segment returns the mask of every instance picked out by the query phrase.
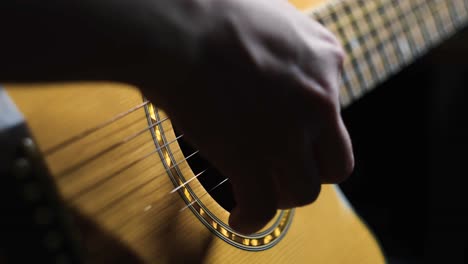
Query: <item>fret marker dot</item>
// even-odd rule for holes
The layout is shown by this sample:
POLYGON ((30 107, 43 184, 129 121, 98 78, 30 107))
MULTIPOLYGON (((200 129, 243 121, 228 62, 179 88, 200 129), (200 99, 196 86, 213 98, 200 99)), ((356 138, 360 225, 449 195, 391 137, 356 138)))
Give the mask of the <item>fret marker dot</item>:
POLYGON ((359 43, 358 39, 354 38, 356 39, 351 40, 350 45, 350 46, 352 50, 353 51, 359 48, 359 43))
POLYGON ((406 38, 402 37, 401 36, 398 40, 398 45, 400 49, 404 56, 404 57, 408 57, 406 56, 410 55, 411 51, 410 47, 406 38))

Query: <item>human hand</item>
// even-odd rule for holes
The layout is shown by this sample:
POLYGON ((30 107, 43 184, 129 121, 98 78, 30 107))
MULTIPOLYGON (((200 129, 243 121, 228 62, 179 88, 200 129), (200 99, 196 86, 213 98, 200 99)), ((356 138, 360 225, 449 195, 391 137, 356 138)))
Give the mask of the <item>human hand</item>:
POLYGON ((217 168, 230 179, 237 204, 228 221, 232 227, 242 233, 252 233, 264 226, 274 215, 278 208, 289 208, 306 205, 316 200, 322 183, 336 183, 345 179, 352 171, 354 164, 350 139, 340 116, 338 79, 342 66, 344 54, 338 42, 330 32, 298 11, 284 0, 209 0, 200 2, 203 18, 191 20, 191 28, 197 28, 197 40, 194 50, 183 54, 196 54, 196 59, 187 59, 189 70, 181 71, 190 74, 179 77, 185 81, 165 81, 163 91, 155 92, 151 82, 146 82, 143 90, 146 95, 161 105, 192 144, 217 168))

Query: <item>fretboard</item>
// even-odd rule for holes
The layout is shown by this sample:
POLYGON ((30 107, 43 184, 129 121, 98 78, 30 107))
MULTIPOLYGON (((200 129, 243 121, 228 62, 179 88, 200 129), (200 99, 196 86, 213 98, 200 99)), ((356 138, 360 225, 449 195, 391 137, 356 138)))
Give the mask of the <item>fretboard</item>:
POLYGON ((317 20, 337 35, 344 46, 347 53, 341 83, 340 98, 342 106, 345 107, 399 71, 467 25, 468 19, 468 0, 333 0, 329 3, 310 11, 310 16, 317 20))

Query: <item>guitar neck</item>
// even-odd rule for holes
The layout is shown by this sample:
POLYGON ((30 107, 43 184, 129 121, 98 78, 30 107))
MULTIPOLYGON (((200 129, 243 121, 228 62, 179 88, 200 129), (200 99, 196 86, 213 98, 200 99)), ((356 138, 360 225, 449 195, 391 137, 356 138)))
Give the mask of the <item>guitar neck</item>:
POLYGON ((336 34, 344 46, 347 53, 340 89, 340 101, 344 108, 390 77, 398 72, 447 38, 463 28, 468 24, 468 0, 345 0, 343 1, 334 1, 308 12, 308 14, 336 34))

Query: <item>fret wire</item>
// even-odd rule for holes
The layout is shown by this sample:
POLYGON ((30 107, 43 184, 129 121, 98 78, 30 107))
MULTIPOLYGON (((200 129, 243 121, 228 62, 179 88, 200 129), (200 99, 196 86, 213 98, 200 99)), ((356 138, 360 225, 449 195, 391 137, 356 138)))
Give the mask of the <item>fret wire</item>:
POLYGON ((423 13, 424 12, 423 9, 426 2, 427 1, 423 0, 421 4, 419 5, 415 11, 415 15, 417 19, 418 24, 421 25, 420 27, 422 35, 423 35, 424 43, 426 43, 426 47, 427 46, 431 45, 431 36, 429 32, 428 26, 424 18, 423 13))
POLYGON ((398 62, 403 60, 403 55, 397 47, 397 43, 398 39, 397 37, 397 33, 400 29, 400 27, 397 27, 401 24, 397 21, 392 24, 392 18, 390 12, 393 13, 394 9, 391 1, 387 1, 383 7, 383 11, 381 14, 383 18, 385 28, 389 28, 389 40, 385 43, 389 54, 391 54, 389 57, 391 61, 392 73, 396 71, 398 67, 398 62))
POLYGON ((432 32, 429 21, 426 18, 428 12, 427 11, 427 2, 423 2, 416 11, 416 13, 415 13, 417 17, 418 23, 420 23, 422 31, 426 45, 426 47, 430 47, 433 43, 434 40, 431 33, 432 32))
MULTIPOLYGON (((401 35, 405 32, 403 32, 403 28, 399 28, 397 32, 393 32, 393 35, 391 40, 390 38, 390 42, 394 41, 398 44, 399 39, 395 39, 394 35, 401 35)), ((404 60, 400 60, 398 63, 398 67, 404 66, 405 62, 404 60)), ((432 13, 436 12, 439 8, 440 10, 440 6, 437 7, 433 8, 431 13, 432 13)), ((401 49, 400 45, 397 45, 397 49, 401 49)), ((402 37, 401 39, 403 39, 402 37)), ((395 44, 394 42, 393 44, 395 44)))
MULTIPOLYGON (((455 11, 455 2, 460 2, 458 1, 450 1, 448 2, 444 1, 443 4, 445 6, 444 11, 445 9, 445 15, 443 16, 448 18, 446 19, 450 19, 450 24, 449 22, 448 29, 449 33, 457 30, 464 26, 462 25, 464 19, 462 17, 458 18, 457 17, 455 11)), ((466 8, 464 11, 467 12, 466 8)))
MULTIPOLYGON (((362 40, 359 40, 359 30, 353 19, 352 14, 352 10, 350 6, 350 1, 342 1, 341 9, 349 19, 348 23, 340 25, 340 28, 344 28, 347 24, 350 33, 352 29, 351 36, 346 36, 347 39, 352 39, 356 35, 358 38, 358 42, 362 47, 363 43, 362 40)), ((353 92, 355 95, 360 96, 363 92, 365 86, 367 86, 367 83, 361 68, 359 63, 353 55, 350 60, 352 66, 355 71, 358 83, 358 85, 354 87, 353 92)))
POLYGON ((399 38, 399 49, 402 50, 403 55, 405 64, 413 58, 416 51, 416 45, 414 41, 413 37, 410 33, 410 25, 409 18, 411 14, 412 7, 409 1, 404 1, 396 6, 398 21, 402 21, 402 37, 399 38), (406 43, 409 49, 408 51, 404 48, 406 43), (401 43, 403 39, 406 41, 405 44, 401 43), (405 10, 403 5, 405 4, 407 5, 405 10))
POLYGON ((463 1, 464 6, 463 10, 465 10, 465 13, 468 12, 468 0, 464 0, 466 1, 463 1))
POLYGON ((341 99, 342 105, 360 96, 365 91, 395 72, 419 56, 430 47, 437 44, 449 34, 453 33, 454 29, 463 26, 466 22, 468 0, 462 1, 455 0, 450 2, 434 0, 416 0, 412 1, 384 0, 369 1, 361 0, 351 0, 347 1, 334 1, 334 4, 321 8, 320 12, 314 13, 318 21, 337 35, 340 39, 348 55, 344 67, 344 72, 340 83, 341 99))
POLYGON ((411 30, 410 21, 412 18, 412 13, 414 6, 406 2, 406 6, 398 5, 395 8, 396 17, 395 19, 400 22, 400 34, 401 34, 398 38, 397 45, 398 43, 398 48, 402 51, 403 55, 404 63, 406 63, 407 56, 409 55, 413 56, 415 54, 417 45, 411 34, 411 30), (401 41, 403 38, 405 42, 405 45, 407 49, 403 49, 401 45, 401 41), (404 54, 409 51, 410 54, 404 54))
MULTIPOLYGON (((350 104, 355 98, 350 91, 351 91, 349 84, 350 85, 347 75, 348 71, 344 70, 340 79, 340 103, 342 107, 344 107, 350 104)), ((322 9, 320 13, 314 13, 312 14, 319 23, 331 30, 336 34, 337 29, 332 26, 336 25, 336 21, 330 20, 331 17, 329 13, 325 12, 329 9, 322 9)), ((341 37, 342 41, 346 38, 341 37)), ((342 44, 345 45, 345 43, 342 44)))
POLYGON ((421 4, 420 1, 411 7, 412 11, 408 16, 406 21, 407 21, 409 27, 409 31, 408 34, 410 35, 414 45, 413 49, 413 53, 415 57, 419 56, 422 51, 424 50, 426 43, 424 40, 424 36, 422 31, 420 27, 416 26, 416 27, 410 25, 417 25, 418 23, 417 17, 415 13, 415 10, 417 10, 421 4))
MULTIPOLYGON (((468 16, 468 1, 464 1, 463 3, 463 7, 460 8, 460 11, 462 11, 464 16, 462 16, 464 17, 462 18, 466 20, 468 16)), ((461 2, 460 5, 462 5, 461 2)))
MULTIPOLYGON (((372 1, 372 4, 366 4, 364 5, 365 15, 365 21, 369 23, 370 27, 370 29, 369 34, 370 34, 372 38, 374 43, 372 51, 375 51, 375 54, 377 54, 377 58, 381 63, 383 67, 383 74, 386 75, 390 72, 390 69, 389 60, 386 54, 381 54, 379 51, 380 40, 380 36, 378 31, 377 29, 378 25, 374 22, 375 16, 375 11, 377 10, 377 6, 372 1), (374 5, 374 8, 371 8, 370 5, 374 5)), ((367 3, 371 3, 368 0, 367 3)))
MULTIPOLYGON (((400 44, 401 42, 400 40, 398 43, 401 45, 395 46, 397 40, 402 39, 403 39, 401 36, 397 38, 400 34, 404 34, 403 29, 404 31, 404 27, 400 26, 399 26, 397 30, 398 31, 393 30, 391 36, 390 42, 391 41, 393 45, 392 46, 388 46, 388 45, 385 47, 387 50, 393 48, 392 53, 397 53, 394 51, 400 49, 400 51, 404 49, 402 48, 403 44, 407 45, 406 41, 405 42, 405 43, 400 44)), ((405 60, 401 60, 401 53, 400 55, 400 60, 394 61, 394 63, 392 63, 396 66, 392 69, 395 70, 399 68, 405 63, 406 63, 405 60)), ((364 53, 364 56, 369 64, 373 61, 369 59, 370 49, 364 53)), ((381 39, 381 42, 388 42, 388 38, 386 39, 381 39)), ((380 44, 377 49, 381 49, 385 46, 380 44)), ((377 82, 379 80, 375 78, 374 78, 373 82, 377 82)), ((411 52, 410 56, 414 56, 411 52)), ((390 52, 384 52, 384 54, 388 53, 390 52)), ((409 39, 407 36, 406 40, 407 40, 409 39)), ((405 58, 406 60, 406 55, 405 58)))
MULTIPOLYGON (((371 30, 364 33, 360 32, 358 32, 362 34, 357 34, 358 38, 364 38, 368 37, 370 31, 372 35, 372 28, 371 30)), ((349 48, 350 46, 352 46, 352 41, 349 41, 344 43, 345 47, 349 47, 347 50, 349 52, 355 51, 353 49, 349 48)), ((338 22, 334 21, 332 21, 336 24, 340 21, 335 11, 334 10, 330 12, 334 17, 335 21, 337 19, 338 22)), ((342 36, 345 40, 351 38, 345 34, 341 34, 342 36)), ((343 27, 338 27, 338 32, 343 32, 343 27)), ((440 23, 435 23, 433 20, 433 26, 436 26, 442 24, 440 23)), ((443 12, 448 12, 448 8, 445 8, 443 12)), ((408 12, 405 16, 411 15, 411 13, 412 12, 408 12)), ((432 9, 436 10, 432 4, 431 6, 432 9)), ((330 26, 330 24, 324 23, 325 25, 330 26)), ((446 7, 446 3, 444 2, 443 1, 444 6, 446 7)), ((433 12, 429 12, 429 14, 435 13, 433 12)), ((356 21, 352 21, 354 25, 356 21)), ((401 27, 401 24, 397 23, 400 27, 401 27)), ((387 26, 389 25, 388 21, 387 23, 386 22, 387 26)), ((395 32, 389 31, 393 34, 395 32)), ((366 43, 371 43, 368 41, 366 41, 366 43)), ((395 36, 391 36, 394 38, 395 40, 395 36)), ((364 1, 360 1, 358 2, 362 2, 364 1)), ((414 11, 413 13, 412 15, 414 15, 414 11)), ((361 8, 360 11, 358 12, 361 12, 361 8)), ((388 1, 387 4, 388 6, 388 1)), ((354 27, 355 29, 355 24, 354 27)), ((371 39, 374 40, 376 39, 371 39)))
POLYGON ((440 9, 439 14, 444 22, 443 23, 443 27, 444 27, 447 34, 447 35, 455 29, 456 29, 455 22, 452 18, 452 15, 450 11, 448 3, 445 1, 444 0, 441 4, 442 6, 441 11, 440 9))
POLYGON ((451 9, 454 14, 456 23, 457 24, 457 28, 459 28, 463 27, 464 17, 463 12, 463 8, 459 7, 461 5, 460 1, 452 1, 451 4, 451 9))
POLYGON ((461 14, 459 14, 459 11, 461 11, 458 7, 458 3, 461 3, 458 1, 450 1, 450 7, 451 13, 450 11, 453 21, 454 19, 455 25, 455 26, 457 29, 461 26, 463 19, 461 14))
MULTIPOLYGON (((343 29, 344 28, 337 24, 339 19, 336 10, 336 6, 334 6, 334 9, 328 8, 329 13, 328 14, 328 18, 330 18, 332 23, 334 24, 336 31, 337 32, 335 32, 342 41, 347 41, 348 39, 343 29)), ((351 80, 349 76, 350 71, 348 71, 346 69, 347 64, 345 60, 344 70, 345 69, 344 75, 346 76, 342 77, 346 80, 347 85, 344 86, 347 91, 351 96, 351 98, 358 98, 359 94, 355 92, 354 85, 352 85, 351 80)), ((352 53, 348 53, 347 61, 352 55, 352 53)))
MULTIPOLYGON (((374 24, 371 19, 369 13, 373 11, 368 11, 365 5, 358 9, 366 9, 361 17, 354 16, 350 24, 354 31, 358 33, 354 37, 350 38, 351 42, 359 43, 366 48, 370 48, 369 44, 375 41, 375 33, 373 30, 372 24, 374 24), (358 26, 358 22, 365 25, 366 26, 359 25, 358 26), (364 30, 365 27, 368 30, 364 30)), ((351 44, 347 46, 357 46, 352 44, 351 44)), ((355 52, 355 49, 351 50, 355 52)))
MULTIPOLYGON (((377 71, 376 66, 373 60, 372 55, 370 52, 370 50, 366 50, 364 54, 364 57, 366 62, 369 66, 369 69, 372 81, 371 79, 370 83, 372 83, 374 79, 375 80, 379 79, 379 75, 377 71)), ((367 87, 365 88, 369 88, 371 87, 367 87)))
MULTIPOLYGON (((350 59, 352 68, 354 68, 356 73, 355 76, 349 76, 352 74, 347 74, 349 81, 345 84, 356 92, 356 88, 353 89, 353 87, 360 86, 359 88, 364 88, 370 86, 369 84, 373 82, 374 80, 367 81, 364 77, 365 74, 362 69, 363 65, 357 62, 358 54, 364 50, 360 46, 365 46, 368 48, 369 41, 364 42, 363 40, 369 39, 369 35, 373 37, 371 39, 374 44, 376 37, 371 33, 372 31, 371 23, 365 23, 370 26, 368 28, 368 32, 362 32, 356 25, 356 19, 353 19, 351 25, 358 34, 353 38, 348 37, 345 46, 350 54, 350 59), (354 85, 353 80, 356 80, 357 85, 354 85)), ((368 7, 363 11, 365 15, 364 16, 365 18, 369 18, 369 6, 365 5, 368 7)), ((370 75, 378 76, 379 75, 371 72, 370 75)), ((368 63, 373 62, 372 60, 369 60, 368 63)), ((369 69, 369 64, 368 67, 365 69, 369 69)), ((363 4, 362 0, 360 3, 363 4)), ((342 29, 344 25, 340 28, 342 29)), ((372 66, 374 65, 370 66, 375 70, 372 66)), ((346 10, 346 6, 344 9, 346 10)), ((351 9, 347 8, 349 10, 351 9)))
POLYGON ((443 22, 439 12, 438 4, 439 6, 440 1, 434 0, 433 5, 431 5, 431 12, 433 15, 437 30, 441 36, 441 37, 445 37, 448 34, 443 26, 443 22))
MULTIPOLYGON (((438 42, 443 38, 447 37, 447 35, 453 31, 454 27, 451 22, 444 21, 443 16, 440 14, 445 10, 447 10, 447 6, 445 1, 435 1, 435 2, 431 7, 431 11, 433 14, 435 20, 437 21, 437 25, 441 35, 442 35, 438 42), (451 26, 451 28, 448 27, 451 26)), ((446 15, 445 17, 450 17, 450 15, 446 15)))
POLYGON ((465 19, 466 12, 468 12, 468 7, 467 9, 462 1, 457 1, 457 6, 456 10, 458 10, 457 14, 458 13, 459 13, 462 21, 465 19))
POLYGON ((417 53, 418 47, 411 33, 410 32, 411 28, 409 22, 408 22, 410 18, 413 14, 414 6, 412 6, 407 2, 405 1, 407 5, 406 10, 400 5, 395 6, 396 17, 399 22, 399 26, 398 33, 399 37, 395 39, 402 64, 407 64, 407 59, 410 60, 414 58, 416 53, 417 53))
POLYGON ((422 5, 423 11, 427 16, 424 20, 423 18, 424 23, 429 27, 429 33, 430 37, 429 40, 432 46, 436 45, 439 41, 440 37, 440 33, 437 28, 436 22, 431 10, 432 5, 430 5, 434 2, 428 0, 426 5, 422 5))
POLYGON ((342 107, 344 107, 350 104, 355 98, 348 92, 349 87, 349 82, 347 79, 346 71, 344 71, 340 79, 340 103, 342 107))
MULTIPOLYGON (((351 25, 357 33, 358 37, 358 42, 364 47, 361 51, 365 60, 359 64, 360 66, 365 65, 364 69, 359 70, 362 72, 364 78, 365 84, 363 88, 366 89, 370 87, 372 82, 376 79, 378 75, 370 55, 369 51, 372 46, 373 40, 368 33, 369 31, 369 24, 365 23, 367 30, 364 29, 364 27, 358 25, 358 21, 362 20, 362 14, 360 16, 356 14, 352 13, 351 16, 351 25)), ((362 10, 359 5, 359 1, 355 1, 357 6, 356 10, 360 10, 360 13, 362 13, 362 10)))
MULTIPOLYGON (((365 47, 364 49, 354 50, 353 58, 354 56, 353 65, 354 68, 363 69, 368 73, 364 73, 365 76, 373 76, 375 80, 380 75, 376 71, 375 66, 376 64, 372 58, 373 57, 375 58, 371 52, 372 47, 379 43, 378 42, 377 32, 375 28, 376 23, 372 23, 371 13, 374 13, 377 8, 377 5, 367 5, 362 1, 359 2, 364 5, 361 6, 364 11, 364 15, 359 18, 360 22, 368 25, 367 30, 363 32, 357 24, 357 20, 355 17, 351 26, 355 28, 359 35, 355 38, 360 45, 365 47), (357 65, 356 59, 361 56, 365 59, 365 63, 361 63, 357 65)), ((365 80, 364 88, 368 88, 375 81, 373 80, 365 80)), ((388 64, 385 63, 386 59, 384 59, 383 64, 387 66, 387 72, 388 70, 388 64)))
MULTIPOLYGON (((409 36, 406 37, 406 41, 401 35, 401 34, 405 35, 404 34, 405 27, 400 25, 395 32, 395 27, 393 27, 393 31, 391 31, 390 38, 380 39, 381 43, 387 43, 389 42, 393 45, 384 45, 380 44, 377 49, 383 49, 385 54, 393 54, 393 60, 392 64, 393 65, 392 72, 400 68, 406 61, 404 60, 409 59, 405 56, 413 56, 413 54, 405 54, 401 52, 404 50, 403 45, 408 45, 407 41, 411 41, 409 36), (400 45, 396 45, 398 42, 400 45), (401 42, 401 41, 405 41, 406 42, 401 42), (395 57, 398 56, 398 58, 395 57)), ((353 54, 355 58, 352 65, 358 72, 362 72, 362 68, 357 65, 356 59, 360 57, 353 54)), ((367 61, 369 65, 372 61, 368 59, 370 51, 364 52, 364 57, 367 61)), ((387 14, 385 22, 388 26, 390 19, 387 14)))
MULTIPOLYGON (((424 49, 424 41, 422 41, 422 35, 419 35, 419 39, 416 39, 415 32, 410 25, 415 25, 416 19, 413 13, 409 12, 404 15, 403 19, 405 26, 403 29, 402 35, 400 39, 398 44, 403 53, 404 59, 403 64, 406 65, 412 62, 415 58, 419 56, 420 52, 424 49)), ((421 33, 419 28, 416 28, 417 32, 421 33)))
MULTIPOLYGON (((381 32, 382 31, 377 31, 377 43, 376 48, 378 53, 382 55, 382 59, 384 63, 385 69, 386 74, 390 74, 392 72, 392 68, 390 60, 388 53, 385 52, 384 48, 384 41, 388 41, 387 40, 386 36, 383 36, 381 32)), ((382 23, 384 23, 384 22, 379 15, 379 19, 380 18, 382 23)), ((372 26, 381 26, 376 24, 375 24, 372 26)), ((372 17, 376 17, 375 13, 372 17)), ((381 30, 384 31, 386 30, 381 30)))
POLYGON ((408 35, 409 35, 413 45, 412 49, 414 57, 417 57, 421 53, 424 48, 425 43, 424 38, 422 31, 420 27, 414 27, 410 25, 417 25, 418 23, 418 19, 415 13, 415 12, 419 7, 421 5, 421 1, 420 1, 415 4, 416 0, 414 0, 413 5, 409 5, 411 10, 406 16, 406 22, 408 26, 409 32, 408 30, 408 35))
POLYGON ((464 7, 466 6, 460 1, 457 1, 457 7, 455 9, 457 10, 457 14, 459 14, 460 20, 459 18, 461 25, 464 21, 468 16, 468 7, 464 7))
POLYGON ((459 22, 455 15, 453 8, 453 2, 455 1, 445 2, 446 9, 446 13, 449 18, 451 22, 450 32, 456 31, 461 28, 459 28, 459 22))
POLYGON ((373 10, 369 10, 368 12, 372 12, 370 16, 374 18, 372 26, 374 27, 377 32, 375 40, 376 42, 375 51, 379 54, 382 59, 384 63, 385 71, 385 75, 389 75, 394 71, 395 63, 393 60, 395 56, 392 56, 393 51, 392 53, 387 51, 393 43, 389 43, 394 33, 391 31, 386 18, 387 11, 390 6, 388 1, 386 2, 379 1, 376 5, 373 10), (382 30, 377 30, 378 26, 382 28, 382 30), (378 23, 374 22, 378 21, 378 23))
POLYGON ((384 49, 383 41, 387 37, 382 35, 377 32, 376 28, 385 21, 381 20, 376 20, 375 15, 371 16, 371 14, 375 14, 378 7, 374 4, 364 4, 364 0, 359 2, 365 6, 363 6, 364 12, 364 16, 362 19, 364 23, 369 24, 369 28, 367 32, 363 33, 367 36, 359 38, 362 39, 370 39, 370 41, 366 41, 366 49, 359 51, 364 53, 362 54, 356 54, 355 57, 359 57, 361 55, 366 61, 371 72, 370 75, 375 76, 371 83, 375 83, 376 81, 381 79, 380 74, 376 72, 374 67, 377 65, 381 65, 381 73, 384 75, 391 71, 390 60, 387 54, 379 55, 383 53, 379 53, 374 50, 384 49))

